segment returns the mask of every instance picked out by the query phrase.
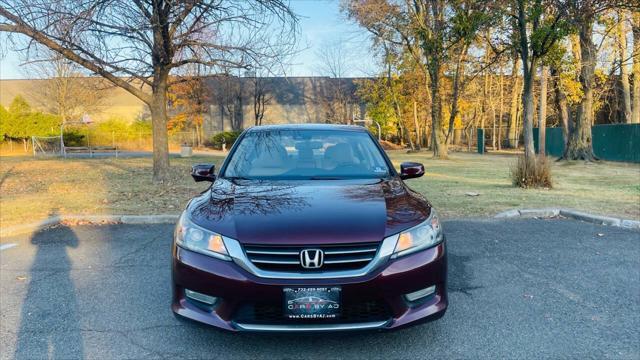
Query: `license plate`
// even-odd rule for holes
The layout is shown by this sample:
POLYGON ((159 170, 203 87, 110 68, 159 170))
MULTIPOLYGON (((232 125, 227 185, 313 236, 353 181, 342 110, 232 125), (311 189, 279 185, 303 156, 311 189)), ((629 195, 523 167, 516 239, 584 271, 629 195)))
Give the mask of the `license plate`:
POLYGON ((340 315, 341 307, 340 301, 341 297, 341 287, 317 287, 315 288, 310 287, 306 288, 283 288, 284 298, 284 317, 291 319, 331 319, 336 318, 340 315))

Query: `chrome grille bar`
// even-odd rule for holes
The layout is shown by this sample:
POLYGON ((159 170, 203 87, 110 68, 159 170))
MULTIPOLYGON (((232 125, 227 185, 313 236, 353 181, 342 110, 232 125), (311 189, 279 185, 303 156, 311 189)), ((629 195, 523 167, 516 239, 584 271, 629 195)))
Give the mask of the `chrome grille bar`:
POLYGON ((305 271, 301 268, 289 269, 275 271, 270 269, 264 269, 257 266, 253 262, 249 260, 246 250, 247 245, 242 245, 237 240, 223 236, 223 240, 231 258, 237 264, 249 272, 259 277, 277 279, 312 279, 343 278, 350 278, 363 276, 373 271, 387 261, 391 256, 398 240, 398 233, 388 237, 381 242, 377 251, 373 259, 362 268, 343 270, 332 268, 321 269, 321 271, 311 272, 305 271))
POLYGON ((249 250, 246 250, 247 254, 255 254, 276 255, 292 255, 296 256, 300 253, 299 252, 293 251, 288 251, 268 250, 258 250, 253 249, 249 250))
POLYGON ((249 261, 260 269, 276 271, 322 271, 331 270, 335 271, 352 270, 364 267, 374 259, 378 251, 380 243, 353 243, 351 244, 339 244, 298 246, 286 245, 288 246, 252 245, 244 245, 244 251, 249 261), (300 252, 306 249, 318 249, 323 251, 324 255, 324 263, 321 269, 309 270, 303 268, 300 264, 300 252))
POLYGON ((377 246, 373 248, 358 249, 342 250, 330 250, 324 251, 325 255, 344 254, 366 253, 372 252, 374 255, 377 250, 377 246))
POLYGON ((327 264, 340 264, 364 262, 368 262, 372 260, 373 258, 373 254, 372 256, 358 257, 349 258, 332 260, 325 260, 324 263, 327 264))
POLYGON ((299 264, 299 261, 280 260, 276 260, 256 259, 252 259, 250 260, 254 263, 269 264, 276 264, 291 265, 295 265, 299 264))

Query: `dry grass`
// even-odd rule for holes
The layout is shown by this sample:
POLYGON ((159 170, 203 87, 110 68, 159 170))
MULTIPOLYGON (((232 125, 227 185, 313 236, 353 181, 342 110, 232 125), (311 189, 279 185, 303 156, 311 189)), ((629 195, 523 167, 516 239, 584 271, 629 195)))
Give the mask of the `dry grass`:
POLYGON ((525 189, 513 186, 511 182, 510 169, 518 157, 514 155, 482 155, 466 153, 452 153, 449 160, 434 160, 428 153, 412 154, 392 153, 391 157, 398 168, 401 161, 417 161, 425 163, 426 176, 406 182, 415 190, 425 194, 446 217, 487 217, 508 209, 554 207, 572 208, 598 214, 611 215, 640 220, 640 164, 608 162, 589 163, 581 162, 555 162, 553 158, 549 158, 554 181, 554 189, 525 189), (465 192, 475 192, 481 195, 474 197, 466 196, 465 192))
MULTIPOLYGON (((222 163, 222 156, 200 156, 188 159, 173 158, 170 182, 161 186, 151 183, 151 158, 119 159, 47 159, 37 160, 27 157, 0 157, 0 225, 4 227, 40 220, 53 213, 68 214, 175 214, 180 212, 187 200, 206 188, 206 184, 193 182, 188 174, 191 163, 203 162, 222 163)), ((480 155, 461 153, 453 153, 450 160, 433 160, 427 152, 407 154, 402 151, 389 151, 397 168, 402 161, 419 161, 425 164, 427 175, 421 178, 407 181, 412 188, 426 195, 446 217, 489 217, 502 210, 520 207, 560 207, 573 208, 603 214, 611 214, 627 218, 640 219, 640 165, 604 162, 591 165, 580 163, 551 163, 555 183, 553 190, 535 189, 526 190, 512 186, 508 170, 517 157, 508 155, 480 155), (466 196, 465 192, 476 192, 481 194, 475 197, 466 196)))
POLYGON ((531 159, 526 159, 524 155, 520 155, 511 167, 511 176, 513 185, 523 188, 545 188, 549 189, 553 187, 552 182, 551 165, 547 157, 541 156, 531 159))
POLYGON ((35 160, 28 158, 0 158, 0 225, 7 226, 44 219, 52 213, 69 214, 168 214, 177 213, 184 207, 186 200, 206 188, 206 184, 193 182, 189 174, 190 164, 197 162, 210 162, 220 164, 222 157, 207 156, 187 159, 172 159, 172 169, 169 181, 164 186, 151 183, 151 158, 119 159, 83 159, 63 160, 57 159, 35 160))

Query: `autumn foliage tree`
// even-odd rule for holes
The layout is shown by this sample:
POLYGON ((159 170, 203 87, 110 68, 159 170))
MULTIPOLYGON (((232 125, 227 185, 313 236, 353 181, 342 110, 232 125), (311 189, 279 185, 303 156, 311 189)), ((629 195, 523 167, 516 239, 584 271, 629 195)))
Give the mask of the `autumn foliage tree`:
POLYGON ((388 57, 390 47, 399 47, 407 54, 412 56, 418 67, 424 74, 421 85, 425 87, 431 101, 430 106, 432 148, 435 157, 445 158, 449 155, 447 147, 451 134, 448 130, 457 117, 459 97, 462 93, 465 81, 466 59, 470 46, 480 31, 492 21, 486 10, 491 2, 474 0, 408 0, 402 1, 380 0, 353 0, 345 2, 343 7, 348 16, 370 32, 375 37, 374 44, 385 49, 383 57, 388 57), (450 84, 449 104, 443 103, 444 83, 450 84), (446 123, 444 119, 445 104, 448 108, 449 118, 446 123), (451 82, 446 81, 447 74, 453 78, 451 82))
POLYGON ((208 110, 207 105, 210 95, 205 82, 206 78, 200 77, 185 78, 171 86, 168 97, 172 110, 173 115, 169 118, 168 125, 168 130, 181 131, 193 130, 196 135, 196 145, 201 146, 203 139, 203 129, 204 117, 208 110))

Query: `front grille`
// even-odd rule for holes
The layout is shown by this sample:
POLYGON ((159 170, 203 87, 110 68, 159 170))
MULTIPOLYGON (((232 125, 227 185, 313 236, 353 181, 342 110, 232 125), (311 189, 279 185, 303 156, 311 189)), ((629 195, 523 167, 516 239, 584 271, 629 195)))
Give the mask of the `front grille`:
POLYGON ((368 300, 356 302, 347 302, 342 305, 340 317, 329 319, 291 319, 284 317, 283 312, 282 304, 262 303, 245 303, 240 306, 235 313, 234 320, 238 323, 261 324, 294 324, 308 323, 315 324, 319 323, 323 324, 332 323, 360 323, 387 320, 391 318, 391 313, 386 303, 380 300, 368 300))
POLYGON ((257 267, 263 270, 274 271, 292 271, 296 272, 303 271, 332 271, 351 270, 363 268, 374 258, 380 243, 359 243, 355 244, 292 246, 250 245, 245 245, 244 249, 249 260, 257 267), (323 251, 324 255, 324 263, 319 269, 307 269, 302 267, 300 263, 300 252, 306 249, 318 249, 323 251))

